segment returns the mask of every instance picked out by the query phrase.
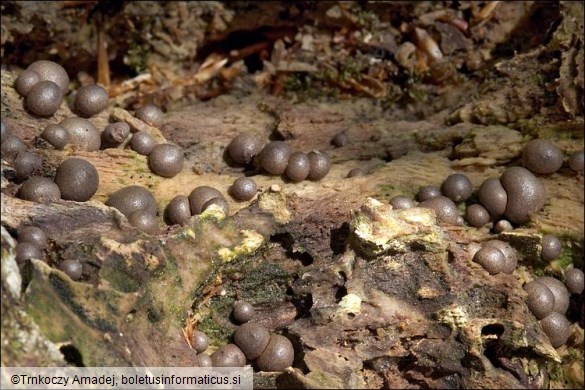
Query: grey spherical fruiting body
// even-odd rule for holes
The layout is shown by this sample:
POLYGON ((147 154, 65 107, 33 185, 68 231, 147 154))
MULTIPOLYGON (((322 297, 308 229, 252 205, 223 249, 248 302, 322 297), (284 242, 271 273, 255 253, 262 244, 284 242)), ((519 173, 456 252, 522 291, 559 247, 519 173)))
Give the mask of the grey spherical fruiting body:
POLYGON ((232 196, 238 200, 245 201, 251 200, 255 196, 257 192, 257 187, 256 182, 251 178, 245 177, 241 177, 236 179, 230 188, 230 192, 232 196))
POLYGON ((77 158, 69 158, 61 163, 56 172, 55 181, 60 190, 62 199, 80 202, 84 202, 88 200, 96 193, 99 186, 99 175, 95 167, 89 162, 83 159, 77 158))
POLYGON ((536 283, 530 287, 529 286, 530 293, 528 294, 527 305, 529 309, 538 320, 542 319, 549 315, 549 314, 553 312, 555 301, 554 295, 549 288, 544 285, 539 283, 536 283))
POLYGON ((579 173, 583 173, 585 168, 585 162, 584 151, 582 150, 572 154, 569 158, 568 163, 570 168, 574 171, 579 173))
POLYGON ((211 199, 224 196, 219 191, 212 187, 206 186, 199 186, 192 191, 189 196, 189 200, 191 211, 193 215, 200 214, 203 210, 203 206, 211 199))
POLYGON ((508 196, 499 178, 487 178, 481 185, 478 191, 478 195, 480 202, 488 211, 494 220, 504 215, 508 200, 508 196))
POLYGON ((213 198, 207 201, 202 207, 202 211, 206 210, 213 205, 218 206, 222 211, 224 215, 228 216, 229 214, 229 205, 226 199, 222 196, 223 197, 219 197, 213 198))
POLYGON ((19 153, 26 150, 26 146, 21 139, 15 136, 9 135, 0 146, 1 150, 1 158, 6 161, 11 163, 15 160, 19 153))
POLYGON ((308 154, 310 162, 310 170, 308 178, 311 180, 318 181, 325 177, 329 172, 331 168, 331 161, 328 155, 322 151, 317 152, 312 152, 308 154))
POLYGON ((158 127, 162 126, 164 119, 164 114, 162 110, 157 106, 153 104, 148 104, 138 109, 135 113, 136 118, 140 119, 150 125, 158 128, 158 127))
POLYGON ((19 75, 15 81, 15 86, 14 86, 17 91, 21 96, 26 97, 34 85, 35 85, 42 80, 39 74, 29 69, 25 69, 27 70, 22 71, 19 75))
POLYGON ((45 249, 47 245, 47 237, 43 230, 37 227, 33 226, 27 226, 21 228, 18 232, 18 239, 17 237, 19 243, 27 242, 37 246, 41 250, 45 249))
POLYGON ((87 85, 79 88, 75 97, 74 106, 77 113, 83 117, 90 117, 103 111, 107 107, 109 99, 109 94, 104 88, 98 85, 87 85))
POLYGON ((558 171, 562 165, 563 161, 563 154, 553 143, 547 140, 540 139, 536 139, 528 142, 524 148, 522 156, 522 162, 524 166, 533 173, 544 174, 549 174, 558 171))
POLYGON ((284 336, 273 334, 270 338, 268 345, 257 360, 258 367, 261 371, 274 372, 280 372, 291 366, 294 360, 294 349, 291 342, 284 336))
POLYGON ((198 354, 203 352, 208 348, 209 344, 209 340, 207 336, 204 332, 198 331, 194 331, 191 338, 191 345, 192 347, 198 354))
POLYGON ((165 210, 165 217, 167 221, 170 225, 178 224, 182 224, 188 220, 192 215, 188 197, 183 195, 177 195, 170 201, 165 210))
POLYGON ((155 216, 158 207, 156 200, 150 191, 143 187, 137 185, 133 185, 121 189, 112 194, 106 202, 105 205, 118 209, 120 212, 128 217, 132 213, 136 211, 143 210, 155 216))
POLYGON ((102 140, 102 144, 108 144, 117 146, 123 142, 129 136, 130 132, 130 126, 125 122, 116 122, 107 125, 101 135, 102 140))
POLYGON ((270 334, 267 328, 259 324, 251 322, 248 322, 238 327, 234 334, 234 342, 244 353, 247 359, 254 360, 258 358, 266 348, 270 339, 270 334))
POLYGON ((474 204, 467 207, 465 214, 465 218, 469 225, 474 227, 479 228, 487 224, 490 219, 490 215, 488 211, 482 205, 478 204, 474 204))
POLYGON ((488 246, 483 246, 474 256, 473 261, 479 264, 487 271, 492 275, 497 274, 503 271, 505 263, 505 257, 503 253, 498 249, 494 247, 488 246))
POLYGON ((310 168, 310 162, 309 158, 305 153, 301 152, 293 152, 289 157, 287 166, 285 172, 287 176, 291 181, 295 182, 299 182, 307 178, 309 174, 310 168))
POLYGON ((82 265, 78 260, 67 259, 59 264, 59 269, 68 275, 72 280, 76 281, 80 279, 82 275, 82 265))
POLYGON ((540 321, 543 330, 549 339, 551 344, 554 348, 558 348, 566 343, 571 333, 570 324, 564 315, 560 314, 556 312, 553 312, 547 316, 547 317, 540 321))
POLYGON ((156 142, 153 137, 149 134, 142 131, 140 131, 133 134, 130 143, 130 148, 134 151, 141 155, 148 156, 154 148, 156 146, 156 142))
POLYGON ((454 202, 450 199, 443 196, 438 196, 440 197, 435 197, 420 203, 418 207, 428 208, 434 210, 438 220, 450 224, 458 224, 458 216, 459 218, 457 207, 454 202))
POLYGON ((138 210, 133 212, 127 217, 130 224, 141 231, 151 235, 155 235, 159 232, 159 228, 157 220, 155 214, 149 212, 144 210, 138 210))
POLYGON ((584 289, 585 284, 585 280, 583 271, 577 268, 571 268, 565 271, 565 284, 569 292, 573 294, 580 294, 584 289))
POLYGON ((182 171, 184 164, 184 156, 183 151, 179 146, 170 144, 159 144, 153 148, 148 157, 149 165, 153 172, 160 176, 170 178, 175 176, 182 171))
POLYGON ((48 203, 55 202, 61 199, 61 196, 59 188, 52 180, 44 177, 31 177, 24 182, 18 192, 18 197, 22 199, 39 203, 48 203))
POLYGON ((236 320, 240 323, 245 323, 252 319, 255 311, 253 305, 248 302, 242 301, 235 301, 233 309, 233 315, 236 320))
POLYGON ((500 240, 489 240, 482 245, 487 246, 491 246, 495 247, 501 251, 504 255, 506 261, 502 272, 510 274, 516 269, 519 257, 518 253, 512 246, 505 242, 500 240))
POLYGON ((76 117, 71 117, 62 121, 59 125, 67 130, 69 138, 69 143, 74 145, 79 149, 87 151, 99 151, 101 144, 101 134, 95 126, 87 119, 76 117))
POLYGON ((563 315, 565 314, 569 306, 569 299, 570 295, 565 285, 559 280, 554 277, 540 277, 534 281, 543 284, 548 287, 555 297, 555 304, 553 309, 554 311, 563 315))
POLYGON ((346 132, 343 131, 338 133, 332 138, 331 142, 334 146, 338 147, 342 147, 346 145, 348 143, 349 139, 346 133, 346 132))
POLYGON ((412 208, 416 206, 416 204, 414 200, 406 196, 400 195, 393 197, 389 202, 392 207, 397 210, 400 209, 407 209, 412 208))
POLYGON ((62 93, 62 96, 66 94, 69 88, 69 77, 67 73, 64 68, 60 65, 54 62, 45 60, 40 60, 30 64, 27 69, 36 72, 40 77, 41 81, 48 80, 46 81, 51 81, 58 85, 62 93))
POLYGON ((16 173, 16 178, 20 180, 27 178, 31 176, 42 168, 42 158, 38 154, 30 152, 25 150, 20 152, 19 152, 13 163, 14 168, 16 173))
POLYGON ((502 175, 500 179, 502 186, 505 190, 508 198, 506 206, 505 215, 510 222, 520 224, 528 221, 531 215, 539 211, 544 205, 546 201, 546 193, 544 184, 527 169, 520 167, 510 167, 502 175))
POLYGON ((63 96, 58 85, 51 81, 40 81, 31 88, 26 98, 26 105, 29 110, 36 115, 44 117, 52 116, 59 108, 63 100, 63 96))
POLYGON ((258 157, 260 165, 267 173, 274 175, 280 175, 284 173, 287 167, 289 158, 292 152, 289 145, 282 141, 272 141, 265 146, 259 154, 258 157))
POLYGON ((237 345, 233 344, 228 344, 221 347, 212 354, 211 357, 213 367, 243 367, 246 363, 246 359, 245 355, 241 349, 237 345))
POLYGON ((349 171, 347 175, 347 178, 357 177, 361 177, 366 176, 367 172, 362 168, 358 168, 360 167, 356 168, 355 168, 349 171))
POLYGON ((262 142, 254 134, 248 133, 242 133, 234 137, 227 148, 229 154, 233 161, 239 164, 246 165, 250 163, 255 156, 259 154, 263 147, 262 142))
POLYGON ((562 244, 560 240, 556 236, 552 235, 543 235, 541 241, 542 249, 541 254, 541 258, 546 261, 554 260, 560 255, 562 248, 562 244))
POLYGON ((494 232, 499 234, 505 231, 509 231, 514 229, 513 228, 512 224, 508 221, 504 219, 502 219, 495 223, 494 228, 494 232))
POLYGON ((467 200, 471 195, 473 191, 473 186, 471 182, 468 177, 462 174, 453 174, 448 176, 442 184, 441 189, 442 194, 455 202, 461 202, 467 200))
POLYGON ((35 245, 29 242, 22 242, 17 245, 15 249, 15 259, 18 264, 22 265, 26 260, 33 259, 42 259, 43 255, 41 249, 35 245))
POLYGON ((63 127, 57 124, 51 124, 46 127, 41 135, 41 137, 50 144, 57 150, 62 150, 66 145, 69 141, 69 134, 67 130, 63 127))
POLYGON ((208 354, 204 353, 203 353, 196 355, 196 356, 193 362, 193 366, 196 367, 206 367, 208 368, 213 366, 211 358, 208 354))
POLYGON ((431 185, 426 185, 428 186, 424 186, 420 187, 418 192, 417 193, 416 197, 419 202, 423 202, 437 197, 441 196, 441 192, 439 188, 435 186, 431 185))

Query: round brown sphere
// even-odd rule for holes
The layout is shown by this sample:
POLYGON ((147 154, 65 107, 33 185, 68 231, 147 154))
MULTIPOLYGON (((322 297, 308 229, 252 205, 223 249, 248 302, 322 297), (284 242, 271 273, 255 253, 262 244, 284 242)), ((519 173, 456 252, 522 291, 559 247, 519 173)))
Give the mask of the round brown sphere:
POLYGON ((555 304, 553 310, 563 315, 565 314, 569 306, 569 301, 570 295, 567 289, 563 283, 559 280, 555 278, 543 276, 536 279, 536 282, 546 285, 548 287, 555 297, 555 304))
POLYGON ((458 224, 458 216, 459 218, 457 207, 454 202, 450 199, 443 196, 438 196, 440 197, 435 197, 420 203, 418 207, 428 208, 434 210, 438 220, 450 224, 458 224))
POLYGON ((254 134, 248 133, 242 133, 234 137, 227 148, 229 154, 233 161, 239 164, 246 165, 252 161, 253 157, 259 154, 263 146, 262 142, 254 134))
POLYGON ((248 360, 254 360, 258 358, 266 348, 270 339, 270 334, 267 328, 262 325, 252 322, 248 322, 238 327, 234 334, 234 342, 244 353, 248 360))
POLYGON ((538 320, 542 319, 549 315, 549 314, 553 312, 555 300, 554 296, 550 289, 544 285, 539 283, 535 283, 530 289, 530 293, 528 294, 527 305, 529 309, 538 320))
POLYGON ((82 275, 82 265, 78 260, 67 259, 59 264, 59 269, 68 275, 72 280, 76 281, 80 279, 82 275))
POLYGON ((60 190, 62 199, 80 202, 84 202, 90 199, 97 191, 99 184, 99 176, 95 167, 89 162, 83 159, 77 158, 69 158, 61 163, 56 172, 55 181, 60 190))
POLYGON ((202 207, 202 211, 203 211, 207 210, 210 206, 214 205, 218 206, 227 217, 229 214, 229 205, 226 199, 222 196, 223 197, 219 197, 213 198, 207 201, 202 207))
POLYGON ((233 315, 236 320, 241 323, 245 323, 252 319, 254 315, 254 309, 253 305, 248 302, 242 301, 235 301, 233 309, 233 315))
POLYGON ((138 210, 133 212, 127 217, 130 224, 141 231, 151 235, 155 235, 159 233, 159 228, 157 220, 155 214, 144 210, 138 210))
POLYGON ((1 131, 0 138, 0 143, 4 143, 4 142, 11 134, 6 124, 3 119, 1 120, 0 121, 0 127, 1 131))
POLYGON ((213 367, 243 367, 246 363, 246 358, 243 352, 237 345, 233 344, 228 344, 221 347, 214 352, 211 356, 212 363, 213 367))
POLYGON ((490 218, 490 214, 482 205, 478 204, 472 204, 466 208, 465 219, 468 223, 470 225, 474 227, 479 228, 485 225, 489 222, 490 218))
POLYGON ((462 174, 453 174, 448 176, 442 184, 441 189, 442 194, 455 202, 461 202, 467 200, 471 195, 473 191, 473 186, 471 182, 468 177, 462 174))
POLYGON ((104 88, 98 85, 86 85, 79 88, 75 97, 74 106, 77 113, 83 117, 90 117, 101 112, 107 107, 109 99, 109 94, 104 88))
POLYGON ((44 177, 36 177, 36 176, 28 179, 24 182, 18 192, 18 197, 22 199, 39 203, 48 203, 55 202, 61 199, 61 196, 59 188, 52 180, 44 177))
POLYGON ((261 371, 274 372, 280 372, 291 366, 294 360, 294 349, 289 339, 281 335, 272 334, 268 344, 264 351, 257 360, 258 367, 261 371))
POLYGON ((26 106, 31 112, 39 116, 46 117, 52 116, 59 108, 63 100, 63 96, 58 85, 51 81, 40 81, 31 88, 26 98, 26 106))
POLYGON ((42 80, 39 74, 29 69, 25 69, 27 70, 22 71, 19 75, 15 81, 15 88, 21 96, 26 97, 34 85, 35 85, 42 80))
POLYGON ((150 125, 158 128, 163 124, 164 118, 164 114, 162 110, 157 106, 153 104, 148 104, 138 109, 135 113, 136 118, 140 119, 150 125))
POLYGON ((499 178, 487 178, 481 185, 478 191, 479 202, 486 208, 490 214, 492 219, 497 219, 502 216, 503 216, 506 210, 506 206, 508 201, 508 196, 499 178))
POLYGON ((294 182, 299 182, 307 178, 309 174, 310 168, 310 162, 309 158, 306 153, 300 152, 294 152, 290 155, 286 169, 286 174, 289 179, 294 182))
POLYGON ((182 224, 188 220, 192 216, 188 197, 183 195, 177 195, 170 201, 165 210, 165 217, 167 222, 171 225, 182 224))
POLYGON ((331 162, 329 156, 324 152, 321 151, 317 152, 312 152, 308 154, 310 161, 310 170, 308 178, 315 181, 320 180, 326 176, 329 172, 331 167, 331 162))
POLYGON ((494 228, 494 232, 499 234, 505 231, 513 230, 513 228, 512 224, 508 221, 504 219, 502 219, 495 223, 494 228))
POLYGON ((562 165, 563 161, 563 154, 552 142, 542 139, 536 139, 528 142, 524 148, 522 156, 522 163, 530 172, 541 174, 549 174, 558 171, 562 165))
POLYGON ((156 200, 150 191, 143 187, 137 185, 133 185, 120 189, 111 195, 105 205, 118 209, 120 212, 128 217, 132 213, 139 210, 143 210, 151 214, 155 215, 158 207, 156 200))
POLYGON ((141 155, 148 156, 154 148, 156 146, 156 142, 153 137, 149 134, 145 132, 140 131, 133 134, 130 143, 130 148, 134 151, 141 155))
POLYGON ((66 145, 69 141, 69 134, 67 130, 63 127, 57 124, 49 124, 44 130, 40 136, 57 150, 62 150, 66 145))
POLYGON ((416 205, 415 201, 407 196, 400 195, 392 198, 389 203, 393 208, 397 210, 400 209, 407 209, 415 207, 416 205))
POLYGON ((87 119, 76 117, 71 117, 62 121, 59 125, 67 130, 69 138, 69 143, 75 145, 78 149, 88 151, 99 151, 101 144, 101 134, 95 126, 87 119))
POLYGON ((62 96, 66 94, 69 88, 69 77, 67 73, 64 68, 60 65, 54 62, 45 60, 40 60, 32 63, 27 69, 36 72, 40 77, 41 82, 45 80, 51 81, 58 85, 62 92, 62 96))
POLYGON ((15 160, 19 153, 26 150, 26 146, 21 139, 16 136, 9 135, 4 141, 1 145, 1 155, 2 159, 6 161, 11 163, 15 160))
POLYGON ((17 245, 15 249, 15 259, 17 263, 22 265, 25 261, 33 258, 36 259, 43 259, 43 255, 41 249, 34 244, 27 242, 22 242, 17 245))
POLYGON ((184 164, 184 157, 182 148, 176 145, 170 144, 159 144, 154 147, 148 157, 149 165, 152 171, 158 175, 163 177, 170 178, 175 176, 182 171, 184 164))
POLYGON ((482 245, 487 246, 491 246, 495 247, 501 251, 504 255, 506 261, 502 272, 510 274, 516 269, 519 257, 518 253, 512 246, 505 242, 500 240, 489 240, 482 245))
POLYGON ((346 133, 346 132, 343 131, 336 134, 331 141, 332 144, 337 147, 341 147, 345 146, 348 143, 349 139, 346 133))
POLYGON ((267 173, 274 175, 280 175, 284 173, 287 167, 289 158, 292 152, 288 144, 282 141, 272 141, 266 145, 258 155, 260 165, 267 173))
POLYGON ((499 249, 492 246, 483 246, 474 256, 473 261, 481 265, 485 269, 492 275, 502 272, 506 261, 503 253, 499 249))
POLYGON ((569 158, 569 159, 568 163, 570 168, 576 172, 583 173, 584 171, 585 166, 584 157, 584 150, 573 153, 569 158))
POLYGON ((125 122, 116 122, 107 125, 101 135, 102 140, 102 144, 116 146, 120 144, 127 138, 130 133, 130 126, 125 122))
POLYGON ((198 331, 194 331, 191 338, 191 345, 195 350, 198 354, 203 352, 208 348, 209 344, 209 340, 207 336, 204 332, 198 331))
POLYGON ((18 242, 20 243, 27 242, 37 246, 41 250, 45 249, 47 245, 47 237, 43 230, 37 227, 33 226, 27 226, 21 228, 18 232, 18 242))
POLYGON ((565 284, 569 292, 573 294, 580 294, 584 289, 585 282, 584 279, 584 275, 583 271, 577 268, 571 268, 565 271, 565 284))
POLYGON ((211 358, 208 354, 204 353, 202 353, 197 355, 196 356, 193 363, 194 368, 195 367, 211 367, 213 366, 211 358))
POLYGON ((541 241, 542 247, 541 258, 546 261, 554 260, 560 255, 562 248, 562 244, 560 240, 556 236, 552 235, 543 235, 541 241))
POLYGON ((347 178, 357 177, 361 177, 366 176, 367 173, 366 172, 363 168, 358 168, 355 168, 349 171, 347 175, 347 178))
POLYGON ((24 150, 19 153, 13 163, 14 168, 16 173, 16 178, 20 180, 27 178, 31 176, 42 168, 42 158, 38 154, 30 152, 24 150))
POLYGON ((416 197, 419 202, 423 202, 441 196, 441 192, 439 188, 435 186, 431 185, 426 185, 428 186, 424 186, 420 187, 416 197))
POLYGON ((554 348, 558 348, 566 343, 571 333, 569 320, 567 320, 565 316, 556 312, 553 312, 545 318, 540 321, 542 327, 544 332, 550 340, 551 344, 554 348))
POLYGON ((212 187, 208 186, 199 186, 192 191, 189 196, 189 200, 191 211, 193 215, 200 214, 203 210, 203 206, 210 200, 214 198, 222 198, 223 196, 219 191, 212 187))
POLYGON ((546 193, 544 184, 527 169, 520 167, 510 167, 502 175, 500 179, 501 183, 507 194, 508 198, 505 215, 510 222, 520 224, 528 221, 531 215, 539 211, 544 205, 546 201, 546 193))
POLYGON ((238 200, 244 201, 248 201, 252 199, 256 195, 257 191, 257 186, 255 182, 252 178, 245 177, 241 177, 236 179, 230 188, 230 192, 233 197, 238 200))

